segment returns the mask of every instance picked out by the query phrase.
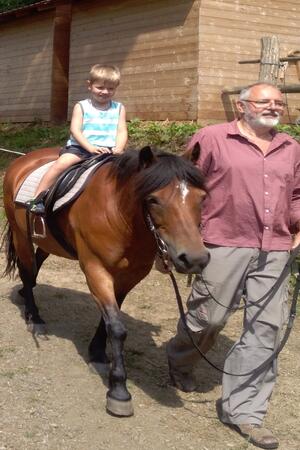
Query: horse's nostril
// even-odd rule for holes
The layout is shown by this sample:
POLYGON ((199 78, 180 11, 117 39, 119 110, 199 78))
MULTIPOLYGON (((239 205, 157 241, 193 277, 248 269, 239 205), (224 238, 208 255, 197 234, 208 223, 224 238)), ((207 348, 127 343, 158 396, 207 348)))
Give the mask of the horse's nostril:
POLYGON ((189 267, 190 266, 190 262, 189 262, 187 257, 185 253, 183 253, 179 255, 178 258, 181 262, 183 262, 186 267, 189 267))

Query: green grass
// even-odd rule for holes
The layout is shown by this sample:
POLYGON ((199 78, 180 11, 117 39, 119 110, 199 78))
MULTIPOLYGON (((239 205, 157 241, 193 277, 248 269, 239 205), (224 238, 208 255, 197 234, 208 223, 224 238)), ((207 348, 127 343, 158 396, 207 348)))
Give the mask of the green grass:
MULTIPOLYGON (((194 122, 144 122, 137 119, 128 122, 129 141, 128 146, 134 147, 138 148, 145 145, 149 145, 158 147, 175 152, 180 151, 185 145, 188 139, 200 126, 194 122)), ((36 148, 40 148, 49 146, 64 145, 69 135, 69 124, 58 126, 36 123, 31 124, 20 125, 12 124, 0 124, 0 147, 22 152, 26 152, 36 148)))
MULTIPOLYGON (((128 122, 128 126, 129 138, 128 147, 133 148, 140 148, 146 145, 160 148, 167 151, 178 153, 184 150, 189 139, 202 126, 194 122, 172 122, 166 121, 162 122, 152 121, 145 122, 138 119, 134 119, 128 122)), ((66 142, 69 135, 69 124, 59 125, 53 125, 36 122, 28 124, 0 124, 0 147, 6 149, 25 153, 34 149, 56 146, 63 146, 66 142)), ((287 133, 300 141, 300 125, 280 125, 278 129, 287 133)), ((16 155, 0 151, 0 170, 4 170, 13 159, 17 157, 16 155)))

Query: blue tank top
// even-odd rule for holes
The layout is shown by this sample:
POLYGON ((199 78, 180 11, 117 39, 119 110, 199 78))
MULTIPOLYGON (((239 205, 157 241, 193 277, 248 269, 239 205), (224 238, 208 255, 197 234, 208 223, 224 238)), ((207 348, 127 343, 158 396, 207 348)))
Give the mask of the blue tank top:
MULTIPOLYGON (((106 110, 100 110, 94 107, 90 99, 79 101, 83 114, 83 118, 82 133, 91 144, 96 146, 113 147, 116 145, 117 130, 121 106, 121 103, 112 101, 110 107, 106 110)), ((67 142, 67 146, 74 145, 80 145, 72 135, 67 142)))

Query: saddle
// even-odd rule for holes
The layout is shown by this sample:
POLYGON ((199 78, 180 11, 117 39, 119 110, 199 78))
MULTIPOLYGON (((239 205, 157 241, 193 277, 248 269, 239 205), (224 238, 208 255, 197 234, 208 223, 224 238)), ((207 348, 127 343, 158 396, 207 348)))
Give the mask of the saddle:
POLYGON ((115 158, 115 156, 111 154, 102 154, 89 158, 74 165, 69 168, 60 175, 52 187, 45 193, 44 200, 46 212, 46 217, 50 214, 58 212, 61 208, 74 201, 82 192, 87 182, 92 175, 99 167, 115 158), (62 198, 64 201, 59 202, 62 198))
POLYGON ((37 216, 33 216, 29 221, 29 215, 28 202, 34 197, 34 193, 39 182, 44 174, 53 163, 53 161, 33 171, 23 182, 15 198, 15 203, 19 204, 27 208, 27 225, 30 236, 38 238, 46 238, 46 229, 45 222, 54 237, 68 253, 76 256, 75 252, 69 245, 57 227, 54 215, 63 208, 75 200, 83 191, 89 179, 100 166, 116 158, 116 156, 111 154, 102 154, 84 160, 72 166, 62 173, 48 191, 44 192, 39 196, 44 200, 46 212, 45 217, 37 216))

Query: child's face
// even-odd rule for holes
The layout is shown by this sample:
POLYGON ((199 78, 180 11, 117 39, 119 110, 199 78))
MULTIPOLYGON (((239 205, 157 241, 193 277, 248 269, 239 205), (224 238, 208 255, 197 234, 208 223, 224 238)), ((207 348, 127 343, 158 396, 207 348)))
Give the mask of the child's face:
POLYGON ((115 84, 107 82, 100 81, 96 81, 92 83, 88 81, 88 90, 90 91, 92 99, 97 103, 100 105, 105 105, 110 102, 110 101, 114 95, 117 87, 115 84))

